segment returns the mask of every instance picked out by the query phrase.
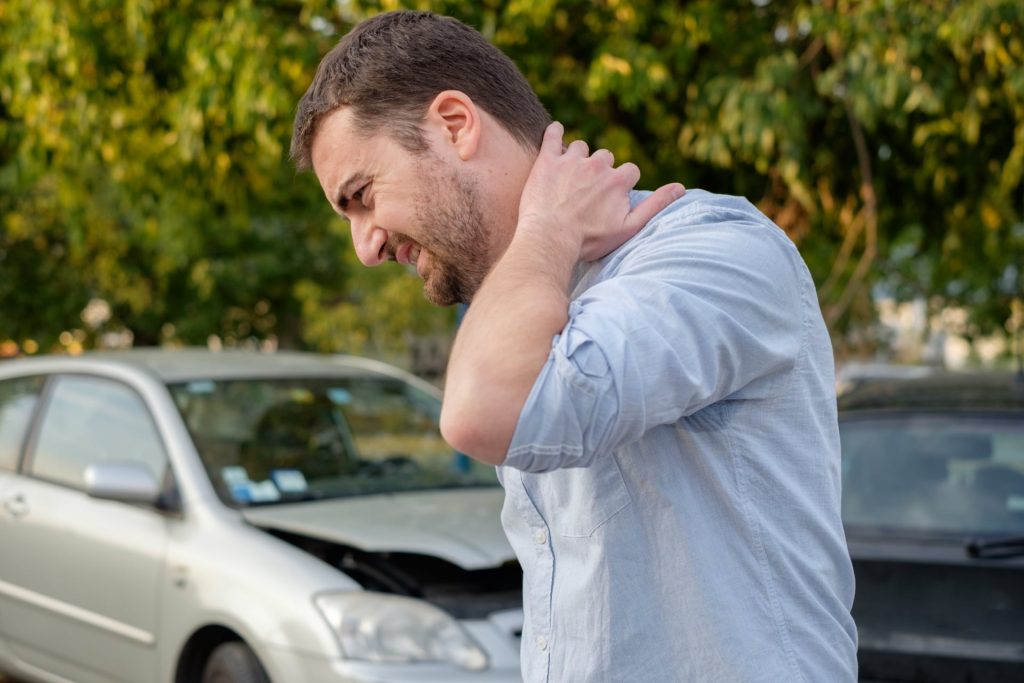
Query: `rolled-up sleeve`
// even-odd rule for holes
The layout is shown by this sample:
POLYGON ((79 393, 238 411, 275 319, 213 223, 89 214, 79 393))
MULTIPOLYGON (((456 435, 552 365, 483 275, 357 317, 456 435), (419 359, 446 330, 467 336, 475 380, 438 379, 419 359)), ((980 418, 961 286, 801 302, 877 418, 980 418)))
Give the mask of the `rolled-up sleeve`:
POLYGON ((617 264, 615 274, 588 289, 570 304, 568 323, 553 340, 550 354, 521 412, 504 465, 536 472, 568 467, 584 467, 601 454, 637 440, 653 426, 672 423, 717 401, 766 398, 780 388, 801 349, 810 303, 796 270, 803 267, 795 248, 776 227, 756 220, 723 220, 707 214, 696 223, 663 225, 617 264))

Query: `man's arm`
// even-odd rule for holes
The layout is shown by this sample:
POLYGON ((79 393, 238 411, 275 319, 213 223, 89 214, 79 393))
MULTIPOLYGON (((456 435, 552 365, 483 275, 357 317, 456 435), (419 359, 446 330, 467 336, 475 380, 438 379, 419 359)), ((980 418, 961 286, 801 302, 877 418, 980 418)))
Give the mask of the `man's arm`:
POLYGON ((562 151, 562 126, 555 122, 546 131, 539 155, 524 189, 516 232, 508 248, 482 284, 460 328, 450 357, 441 420, 442 433, 453 447, 489 464, 502 464, 527 397, 550 352, 552 339, 568 322, 568 286, 574 265, 581 260, 595 260, 618 247, 685 191, 679 183, 663 186, 631 211, 628 193, 639 179, 639 171, 633 163, 615 167, 611 153, 600 149, 591 156, 585 142, 575 141, 562 151))

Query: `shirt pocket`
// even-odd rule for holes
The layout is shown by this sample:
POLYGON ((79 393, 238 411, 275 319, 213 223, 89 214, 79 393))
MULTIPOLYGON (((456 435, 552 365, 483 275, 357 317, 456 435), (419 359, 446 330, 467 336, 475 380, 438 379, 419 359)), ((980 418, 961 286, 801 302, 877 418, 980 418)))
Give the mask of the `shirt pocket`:
POLYGON ((603 525, 632 502, 616 457, 610 454, 595 457, 588 467, 566 468, 540 473, 523 473, 524 486, 541 515, 553 532, 564 537, 590 537, 603 525))

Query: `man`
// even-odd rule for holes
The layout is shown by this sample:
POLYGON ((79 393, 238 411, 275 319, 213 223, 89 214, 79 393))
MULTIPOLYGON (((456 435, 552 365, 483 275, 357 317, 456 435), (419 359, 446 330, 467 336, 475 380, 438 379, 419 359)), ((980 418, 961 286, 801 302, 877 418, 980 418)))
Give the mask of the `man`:
POLYGON ((854 682, 856 634, 850 615, 854 583, 839 515, 840 477, 831 349, 808 272, 787 236, 745 200, 667 185, 652 193, 631 192, 640 171, 578 141, 567 144, 515 66, 476 32, 452 19, 422 12, 382 14, 356 27, 325 57, 298 109, 291 153, 300 168, 312 167, 333 207, 350 221, 355 249, 363 264, 414 263, 429 298, 440 305, 473 300, 450 355, 441 430, 454 447, 496 466, 507 494, 501 521, 524 569, 523 675, 527 681, 854 682))

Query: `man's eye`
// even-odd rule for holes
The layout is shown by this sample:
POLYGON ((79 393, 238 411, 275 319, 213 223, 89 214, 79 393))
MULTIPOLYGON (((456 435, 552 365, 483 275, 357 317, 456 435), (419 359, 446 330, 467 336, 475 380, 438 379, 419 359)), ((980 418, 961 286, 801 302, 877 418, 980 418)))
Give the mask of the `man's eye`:
POLYGON ((364 197, 369 187, 369 183, 367 183, 354 192, 349 197, 343 196, 339 197, 338 207, 342 213, 349 209, 350 202, 354 200, 365 206, 364 197))

